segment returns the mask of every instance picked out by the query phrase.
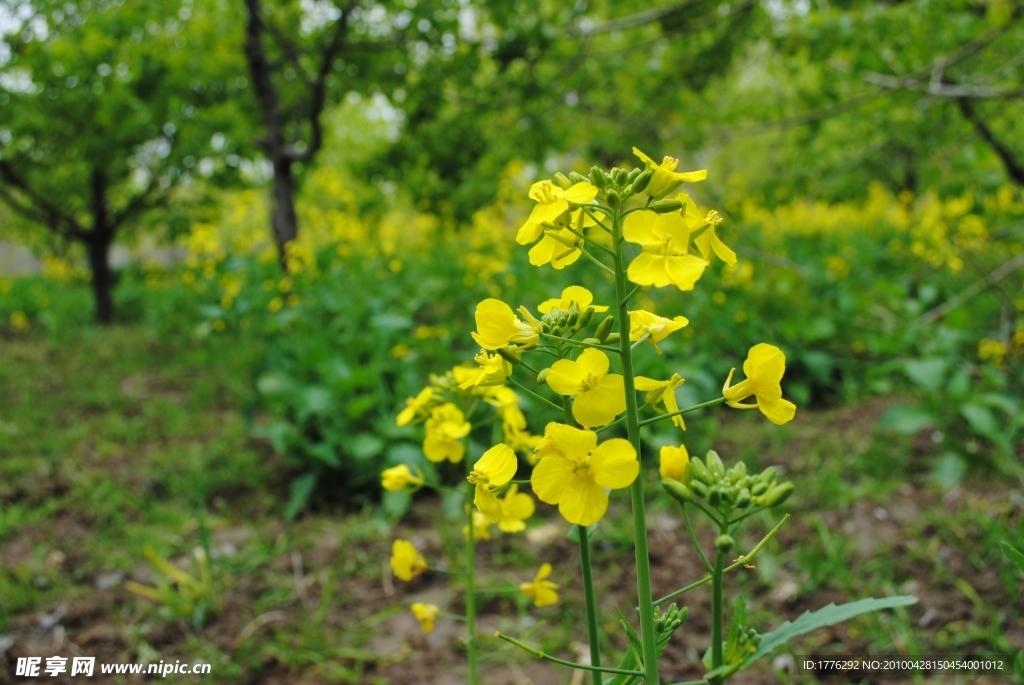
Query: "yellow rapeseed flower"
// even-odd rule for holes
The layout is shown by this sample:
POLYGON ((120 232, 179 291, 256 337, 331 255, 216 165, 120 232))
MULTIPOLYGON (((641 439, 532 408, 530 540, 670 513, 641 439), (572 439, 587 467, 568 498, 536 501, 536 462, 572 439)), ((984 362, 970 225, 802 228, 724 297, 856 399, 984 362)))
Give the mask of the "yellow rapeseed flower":
POLYGON ((382 472, 382 487, 386 490, 395 492, 404 490, 406 486, 412 484, 415 488, 419 488, 424 484, 424 480, 422 472, 418 468, 416 476, 411 472, 408 466, 404 464, 386 469, 382 472))
POLYGON ((512 484, 501 501, 502 515, 497 522, 501 531, 508 533, 515 533, 526 529, 525 521, 535 513, 535 504, 533 500, 528 494, 518 492, 518 485, 512 484))
POLYGON ((554 269, 559 270, 576 262, 581 256, 582 239, 578 236, 587 228, 596 225, 596 221, 581 209, 561 216, 551 227, 546 229, 541 238, 530 250, 528 254, 530 263, 535 266, 542 266, 549 263, 554 269))
POLYGON ((502 504, 493 493, 492 488, 505 485, 514 475, 518 466, 515 452, 507 445, 501 443, 486 451, 474 465, 473 469, 466 479, 475 486, 474 503, 478 510, 495 522, 501 521, 503 515, 502 504))
POLYGON ((544 231, 544 224, 553 224, 564 213, 569 212, 571 204, 584 204, 593 201, 599 190, 588 182, 577 183, 568 189, 563 189, 555 185, 549 179, 532 184, 528 195, 537 202, 525 224, 519 229, 516 239, 518 244, 525 245, 535 242, 544 231))
POLYGON ((778 425, 785 424, 794 418, 797 406, 782 398, 782 392, 780 383, 785 371, 785 354, 777 347, 763 342, 751 348, 742 368, 747 378, 733 387, 731 383, 736 368, 731 369, 723 389, 723 394, 729 406, 740 409, 759 409, 769 420, 778 425), (751 395, 755 397, 756 405, 741 404, 741 401, 751 395))
POLYGON ((404 581, 409 581, 427 568, 426 560, 421 556, 410 541, 397 539, 393 542, 392 555, 390 561, 391 567, 395 576, 404 581))
POLYGON ((454 404, 449 402, 432 409, 430 416, 426 422, 426 435, 423 446, 425 456, 433 462, 439 462, 447 460, 457 463, 462 460, 464 453, 464 446, 460 440, 471 431, 471 424, 465 420, 464 414, 454 404))
POLYGON ((659 356, 661 351, 657 344, 673 332, 687 326, 689 322, 685 316, 677 316, 672 319, 659 316, 645 310, 628 311, 630 322, 630 341, 635 342, 641 340, 645 335, 650 336, 646 339, 652 344, 659 356))
POLYGON ((575 396, 572 409, 573 417, 583 426, 588 428, 607 424, 626 409, 626 402, 623 377, 619 374, 608 374, 609 360, 605 353, 589 347, 581 353, 577 360, 562 359, 554 363, 550 368, 546 381, 553 391, 563 396, 575 396))
POLYGON ((626 217, 623 226, 623 239, 642 246, 643 251, 628 265, 627 276, 630 281, 639 285, 662 287, 672 284, 685 291, 691 290, 708 265, 707 261, 695 255, 689 254, 689 244, 691 231, 702 223, 699 216, 691 215, 691 205, 687 204, 684 210, 659 215, 652 211, 637 211, 626 217))
POLYGON ((433 398, 434 392, 432 388, 428 387, 422 390, 415 398, 408 398, 406 401, 407 407, 400 412, 396 418, 396 424, 399 426, 404 426, 409 424, 418 417, 422 416, 426 416, 426 411, 433 398))
POLYGON ((684 477, 689 461, 688 451, 684 445, 677 446, 665 445, 660 449, 660 462, 659 471, 662 478, 670 478, 677 481, 684 482, 684 477))
POLYGON ((471 334, 478 345, 486 350, 493 351, 505 347, 511 343, 516 343, 526 345, 536 344, 539 340, 538 331, 532 326, 519 320, 511 308, 503 302, 493 298, 483 300, 477 306, 475 314, 477 330, 471 334))
MULTIPOLYGON (((662 402, 665 408, 665 413, 671 414, 679 411, 675 390, 685 382, 678 374, 674 374, 671 378, 665 381, 660 381, 640 376, 636 377, 634 383, 636 390, 646 392, 646 403, 654 408, 657 403, 662 402)), ((672 416, 672 422, 682 430, 686 430, 682 415, 672 416)))
POLYGON ((707 170, 702 170, 687 172, 676 172, 675 170, 679 163, 678 159, 667 156, 666 155, 660 165, 634 146, 633 153, 645 163, 647 169, 652 171, 653 176, 645 189, 645 193, 655 199, 662 199, 684 182, 696 182, 704 180, 707 176, 707 170))
POLYGON ((548 563, 543 563, 532 582, 525 582, 520 585, 520 591, 529 597, 534 598, 534 605, 538 607, 550 606, 558 602, 558 595, 556 591, 560 586, 546 579, 552 573, 552 566, 548 563))
POLYGON ((439 608, 435 605, 427 603, 413 603, 410 608, 416 619, 420 622, 421 626, 422 632, 429 633, 434 630, 434 621, 439 613, 439 608))
POLYGON ((597 313, 608 311, 608 306, 592 305, 593 295, 589 290, 580 286, 573 285, 563 289, 560 298, 549 299, 538 306, 538 311, 545 314, 555 309, 565 312, 569 310, 574 301, 581 313, 590 307, 597 313))
POLYGON ((463 390, 478 386, 497 386, 503 384, 505 380, 512 372, 511 364, 498 354, 488 355, 486 350, 482 350, 475 356, 474 361, 479 365, 479 369, 473 369, 474 373, 458 386, 463 390))
POLYGON ((606 512, 608 504, 607 489, 620 489, 629 486, 641 472, 636 451, 628 441, 620 438, 613 438, 598 445, 596 432, 563 425, 556 428, 550 424, 544 433, 551 438, 554 449, 541 459, 531 475, 531 485, 538 498, 545 503, 558 505, 560 513, 570 523, 587 526, 598 522, 606 512))
POLYGON ((734 266, 737 260, 735 252, 719 239, 716 233, 716 227, 723 221, 717 211, 711 210, 705 219, 709 227, 694 239, 695 244, 706 261, 710 262, 710 256, 713 251, 716 255, 730 266, 734 266))

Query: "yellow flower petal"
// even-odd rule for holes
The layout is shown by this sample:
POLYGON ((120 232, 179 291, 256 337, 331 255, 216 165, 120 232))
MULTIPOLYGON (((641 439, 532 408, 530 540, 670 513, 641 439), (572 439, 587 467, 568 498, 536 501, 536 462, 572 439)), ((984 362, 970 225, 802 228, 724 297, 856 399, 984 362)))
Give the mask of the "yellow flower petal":
POLYGON ((671 282, 683 291, 692 290, 708 265, 704 260, 694 255, 666 256, 664 268, 671 282))
POLYGON ((561 395, 571 396, 581 392, 583 385, 587 378, 587 372, 576 361, 565 359, 557 361, 551 366, 545 381, 553 391, 561 395))
POLYGON ((772 422, 777 425, 782 425, 789 422, 795 417, 796 409, 796 405, 786 399, 768 400, 758 398, 758 407, 765 416, 772 422))
POLYGON ((474 491, 474 504, 480 512, 493 521, 499 521, 502 517, 502 507, 501 503, 485 483, 476 483, 474 491))
POLYGON ((685 470, 689 462, 689 456, 685 445, 676 446, 666 445, 660 449, 660 459, 659 472, 662 478, 670 478, 678 481, 683 482, 685 470))
POLYGON ((608 356, 603 352, 599 350, 591 348, 586 348, 576 360, 576 364, 589 374, 596 377, 604 376, 607 372, 610 364, 608 356))
POLYGON ((560 456, 552 455, 542 459, 534 469, 531 478, 531 486, 538 499, 548 504, 558 504, 563 491, 573 473, 573 463, 560 456))
POLYGON ((514 475, 518 465, 515 453, 509 446, 502 442, 486 451, 474 465, 473 470, 487 477, 489 485, 498 486, 506 484, 514 475))
POLYGON ((620 489, 629 486, 636 478, 639 473, 640 466, 635 449, 629 441, 621 438, 614 438, 601 443, 594 451, 589 460, 590 470, 595 482, 600 486, 612 489, 620 489))
POLYGON ((586 428, 605 425, 613 420, 626 409, 626 402, 623 376, 616 374, 608 374, 601 378, 599 382, 591 389, 583 393, 577 394, 573 402, 572 412, 576 421, 586 428))
POLYGON ((582 461, 593 451, 597 444, 598 438, 596 433, 592 431, 579 429, 573 426, 551 422, 545 427, 545 437, 550 439, 561 456, 573 462, 582 461))
POLYGON ((595 482, 593 477, 573 477, 565 487, 559 501, 559 511, 568 522, 584 526, 588 526, 598 522, 607 511, 608 501, 608 496, 604 488, 595 482))

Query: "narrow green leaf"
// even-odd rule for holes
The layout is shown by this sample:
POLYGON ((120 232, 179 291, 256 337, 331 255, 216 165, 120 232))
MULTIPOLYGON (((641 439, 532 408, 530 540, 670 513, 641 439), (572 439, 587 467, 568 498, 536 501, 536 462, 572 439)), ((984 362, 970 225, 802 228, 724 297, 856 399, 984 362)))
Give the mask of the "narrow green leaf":
POLYGON ((918 601, 916 597, 908 596, 897 596, 884 598, 868 598, 840 605, 831 604, 815 612, 806 612, 793 622, 785 622, 775 631, 762 635, 758 650, 744 662, 744 667, 768 655, 777 648, 794 638, 820 628, 840 623, 862 614, 877 610, 910 605, 918 601))
POLYGON ((1018 569, 1024 572, 1024 554, 1023 554, 1012 546, 1006 541, 1001 541, 1000 544, 1004 554, 1018 569))

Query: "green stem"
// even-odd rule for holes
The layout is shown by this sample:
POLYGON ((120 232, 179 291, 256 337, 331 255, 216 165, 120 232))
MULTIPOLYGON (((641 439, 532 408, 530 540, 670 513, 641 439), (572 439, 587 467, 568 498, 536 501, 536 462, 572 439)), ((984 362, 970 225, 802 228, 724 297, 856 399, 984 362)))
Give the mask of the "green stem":
MULTIPOLYGON (((658 671, 658 659, 654 621, 654 612, 646 520, 642 465, 640 472, 630 487, 636 564, 644 679, 648 685, 658 685, 660 681, 658 671)), ((620 330, 620 347, 627 408, 626 413, 627 435, 636 452, 638 460, 641 460, 640 426, 628 329, 628 315, 626 307, 626 278, 622 252, 622 226, 618 207, 612 214, 612 237, 615 254, 615 274, 617 311, 620 330)))
POLYGON ((637 291, 639 291, 642 286, 641 285, 637 285, 626 295, 624 304, 628 304, 629 301, 637 291))
POLYGON ((703 563, 709 572, 713 570, 711 565, 698 541, 694 531, 690 517, 685 505, 682 506, 684 518, 690 538, 695 547, 703 563))
POLYGON ((587 206, 582 206, 582 208, 595 222, 595 224, 610 234, 613 232, 599 219, 596 216, 587 206))
MULTIPOLYGON (((597 667, 601 665, 599 632, 596 602, 596 597, 594 589, 593 574, 588 532, 586 526, 577 525, 577 531, 581 556, 581 564, 584 589, 588 638, 590 650, 591 664, 597 667)), ((601 685, 602 681, 598 671, 592 671, 593 685, 601 685)))
MULTIPOLYGON (((711 671, 719 668, 723 662, 723 583, 725 554, 723 550, 717 550, 715 560, 712 582, 712 664, 711 671)), ((716 677, 713 682, 721 682, 716 677)))
MULTIPOLYGON (((466 512, 467 516, 466 555, 466 567, 465 571, 466 585, 467 653, 469 664, 470 685, 478 685, 477 663, 476 626, 476 597, 474 581, 475 561, 475 543, 473 513, 473 500, 474 488, 473 484, 467 482, 467 505, 466 512)), ((465 458, 467 474, 472 470, 472 459, 465 458)))
POLYGON ((568 338, 560 337, 545 333, 539 333, 540 337, 576 346, 592 348, 618 354, 620 350, 611 346, 598 344, 589 343, 568 338))
POLYGON ((599 267, 609 274, 614 276, 615 272, 606 265, 598 260, 585 249, 583 247, 579 247, 580 252, 592 262, 599 267))
POLYGON ((507 380, 513 385, 537 399, 549 405, 557 410, 561 410, 561 408, 553 402, 534 392, 527 388, 510 377, 505 380, 507 380))
MULTIPOLYGON (((786 514, 780 522, 746 555, 742 555, 732 564, 723 570, 723 574, 731 571, 741 566, 749 567, 749 562, 781 528, 789 518, 789 514, 786 514)), ((713 580, 713 576, 709 574, 700 580, 673 592, 655 601, 653 605, 658 606, 675 598, 691 590, 701 586, 713 580)))
POLYGON ((530 647, 524 643, 512 637, 499 633, 495 633, 495 636, 516 646, 536 657, 573 668, 601 673, 607 673, 636 676, 644 676, 643 672, 639 671, 615 668, 594 666, 568 661, 555 657, 544 652, 530 647))
POLYGON ((720 404, 726 400, 722 397, 696 405, 674 412, 660 415, 640 422, 640 425, 643 426, 684 414, 714 405, 720 404))
MULTIPOLYGON (((599 248, 608 254, 614 257, 614 252, 608 248, 600 244, 593 241, 590 241, 593 245, 599 248)), ((586 238, 583 233, 580 232, 570 226, 565 227, 573 234, 578 237, 582 240, 586 241, 586 238)))
POLYGON ((644 342, 650 337, 650 333, 645 333, 642 337, 633 343, 630 347, 631 351, 644 342))

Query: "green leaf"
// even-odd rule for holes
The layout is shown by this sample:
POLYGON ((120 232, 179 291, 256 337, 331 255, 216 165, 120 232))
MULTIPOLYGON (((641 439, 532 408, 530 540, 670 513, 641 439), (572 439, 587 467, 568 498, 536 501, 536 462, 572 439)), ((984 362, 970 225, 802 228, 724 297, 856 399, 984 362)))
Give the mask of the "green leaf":
MULTIPOLYGON (((578 544, 580 541, 578 530, 580 528, 576 525, 572 525, 567 536, 570 541, 578 544)), ((597 523, 587 527, 587 538, 588 540, 592 539, 597 527, 597 523)))
POLYGON ((820 628, 840 623, 862 614, 883 609, 911 605, 918 601, 916 597, 908 596, 897 596, 884 598, 868 598, 840 605, 831 604, 815 612, 805 612, 796 621, 783 623, 776 631, 762 635, 757 652, 750 656, 744 663, 744 668, 762 658, 794 638, 820 628))
POLYGON ((1024 573, 1024 554, 1023 554, 1012 546, 1006 541, 1001 541, 1000 545, 1005 556, 1020 570, 1024 573))
POLYGON ((946 359, 940 358, 930 358, 932 359, 911 360, 904 362, 904 369, 908 377, 924 390, 937 391, 942 387, 948 363, 946 359))
POLYGON ((284 516, 287 521, 292 521, 305 506, 313 492, 315 488, 317 480, 317 473, 310 472, 299 477, 292 481, 291 486, 291 496, 284 512, 284 516))
POLYGON ((934 423, 934 418, 930 413, 919 407, 907 405, 896 405, 889 408, 882 417, 878 426, 880 430, 891 429, 899 433, 909 435, 915 434, 923 428, 934 423))
POLYGON ((936 483, 945 488, 950 488, 954 487, 960 483, 964 476, 967 468, 967 463, 962 457, 953 452, 944 452, 937 460, 932 471, 932 478, 936 483))
POLYGON ((999 424, 993 413, 988 408, 976 403, 965 403, 961 408, 960 412, 970 425, 973 430, 983 436, 998 439, 1000 436, 999 424))
POLYGON ((369 433, 360 433, 349 439, 345 447, 347 452, 356 459, 361 460, 366 460, 378 456, 383 450, 385 446, 385 441, 379 437, 369 433))

